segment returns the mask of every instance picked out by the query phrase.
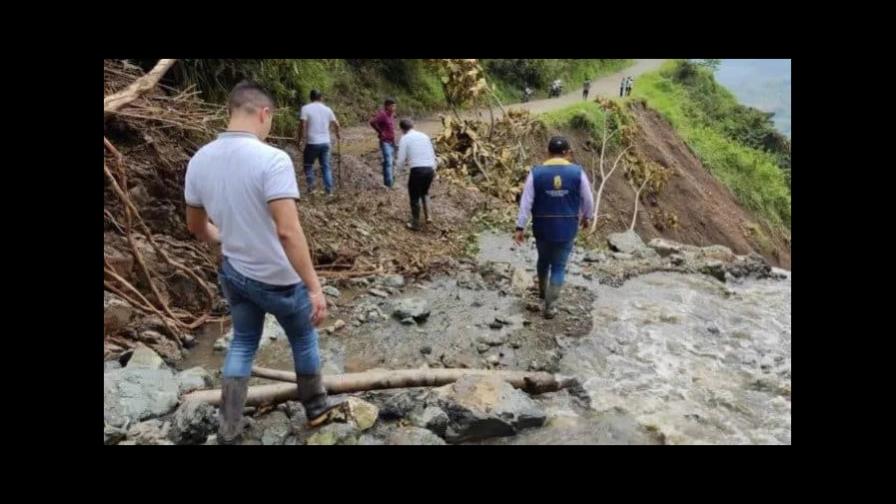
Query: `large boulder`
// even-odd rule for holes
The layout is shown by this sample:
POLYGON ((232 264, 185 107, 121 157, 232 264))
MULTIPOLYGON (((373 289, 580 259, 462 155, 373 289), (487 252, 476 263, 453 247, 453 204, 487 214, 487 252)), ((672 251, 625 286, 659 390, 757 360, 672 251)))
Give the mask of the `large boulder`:
POLYGON ((650 240, 647 246, 654 250, 662 257, 667 257, 671 255, 684 253, 689 248, 686 245, 662 238, 657 238, 650 240))
POLYGON ((445 441, 429 430, 418 427, 400 427, 390 433, 386 440, 386 445, 446 445, 445 441))
POLYGON ((636 252, 647 248, 647 247, 638 235, 634 231, 631 230, 620 233, 614 233, 607 236, 607 241, 612 251, 633 254, 636 252))
POLYGON ((121 427, 127 423, 131 424, 148 418, 161 416, 170 412, 176 407, 178 400, 178 385, 173 373, 166 367, 156 367, 161 360, 156 354, 143 346, 144 351, 138 348, 125 368, 112 370, 104 374, 104 417, 105 423, 114 427, 121 427))
POLYGON ((501 378, 493 376, 465 376, 453 383, 436 389, 435 394, 438 405, 447 415, 449 420, 446 430, 446 441, 456 443, 493 437, 514 435, 520 429, 543 425, 547 417, 545 413, 528 395, 514 388, 501 378))
POLYGON ((415 426, 427 429, 440 436, 445 436, 449 420, 448 415, 440 408, 436 406, 428 406, 420 413, 411 413, 410 419, 415 426))
POLYGON ((513 291, 519 295, 524 294, 533 284, 533 276, 524 268, 520 267, 516 267, 513 271, 511 279, 511 287, 513 291))
POLYGON ((176 444, 203 444, 209 436, 216 432, 219 422, 216 408, 202 401, 191 400, 183 402, 172 417, 172 429, 170 437, 176 444))
POLYGON ((213 385, 213 379, 209 372, 200 366, 197 366, 178 373, 176 380, 178 384, 179 394, 183 394, 197 390, 211 388, 213 385))

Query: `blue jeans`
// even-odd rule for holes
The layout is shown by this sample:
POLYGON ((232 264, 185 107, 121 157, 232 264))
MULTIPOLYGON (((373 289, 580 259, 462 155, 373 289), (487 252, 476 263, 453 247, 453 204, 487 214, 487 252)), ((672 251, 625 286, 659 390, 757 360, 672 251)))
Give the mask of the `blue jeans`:
POLYGON ((536 239, 536 246, 538 253, 537 268, 537 273, 539 278, 547 277, 550 273, 550 284, 558 286, 562 285, 564 281, 567 262, 574 245, 574 240, 566 242, 549 242, 536 239))
POLYGON ((395 149, 394 145, 386 142, 380 141, 380 148, 383 158, 382 164, 384 185, 388 187, 392 187, 394 182, 393 173, 393 165, 395 149))
POLYGON ((320 368, 318 344, 318 335, 311 321, 312 308, 307 289, 303 283, 286 286, 269 285, 246 277, 235 270, 226 258, 219 273, 219 280, 222 290, 230 305, 234 334, 222 371, 223 377, 249 377, 254 357, 261 337, 266 313, 272 313, 284 330, 291 346, 296 374, 316 374, 320 368))
POLYGON ((304 171, 309 192, 313 191, 314 181, 314 177, 312 169, 316 159, 319 162, 321 169, 326 193, 330 194, 333 190, 333 185, 331 168, 330 163, 330 144, 309 144, 305 146, 303 154, 303 161, 304 171))

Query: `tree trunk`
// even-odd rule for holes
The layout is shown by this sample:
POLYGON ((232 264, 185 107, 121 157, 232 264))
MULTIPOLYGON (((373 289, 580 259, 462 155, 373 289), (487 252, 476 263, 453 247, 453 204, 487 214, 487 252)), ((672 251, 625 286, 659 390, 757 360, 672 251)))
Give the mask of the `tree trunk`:
MULTIPOLYGON (((489 376, 499 376, 513 386, 534 394, 558 390, 569 387, 574 383, 573 379, 544 372, 498 371, 475 369, 415 369, 407 370, 371 371, 365 372, 323 376, 323 383, 329 394, 339 394, 374 390, 415 387, 436 387, 452 383, 466 375, 489 376)), ((254 367, 252 375, 291 382, 249 387, 246 406, 257 406, 263 404, 277 403, 297 399, 297 388, 295 384, 295 374, 291 372, 254 367)), ((221 393, 219 389, 196 391, 184 396, 183 401, 196 400, 215 405, 220 405, 221 393)))
POLYGON ((104 98, 104 118, 115 112, 133 101, 153 88, 167 71, 177 60, 175 59, 161 59, 150 72, 138 79, 125 89, 104 98))
POLYGON ((632 231, 634 230, 638 213, 639 202, 639 198, 642 191, 649 181, 649 177, 646 177, 644 181, 641 185, 636 191, 635 198, 635 204, 633 218, 629 230, 632 231))

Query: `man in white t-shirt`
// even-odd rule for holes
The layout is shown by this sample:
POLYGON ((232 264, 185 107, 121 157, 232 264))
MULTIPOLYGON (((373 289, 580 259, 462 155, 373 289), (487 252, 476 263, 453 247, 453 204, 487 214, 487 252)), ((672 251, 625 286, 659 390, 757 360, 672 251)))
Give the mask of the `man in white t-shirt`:
POLYGON ((301 107, 300 120, 297 134, 297 138, 300 150, 304 142, 303 161, 303 166, 309 193, 313 191, 314 182, 313 165, 316 159, 320 164, 326 195, 331 196, 333 192, 333 185, 330 161, 331 146, 330 127, 333 126, 337 139, 340 139, 340 125, 335 116, 332 109, 322 103, 322 92, 313 89, 310 93, 311 103, 301 107))
POLYGON ((431 222, 427 199, 429 189, 434 177, 437 163, 431 139, 425 134, 414 129, 414 123, 409 119, 401 119, 400 125, 403 135, 399 143, 398 159, 396 169, 403 169, 406 163, 411 167, 408 180, 408 187, 412 216, 412 220, 407 224, 408 228, 416 230, 420 228, 420 205, 422 201, 425 219, 427 223, 431 222))
POLYGON ((229 98, 230 121, 227 130, 197 151, 188 164, 185 183, 186 219, 189 230, 202 241, 221 243, 223 258, 219 278, 221 289, 229 304, 233 325, 233 338, 222 369, 222 394, 218 443, 229 444, 238 442, 244 428, 242 414, 247 395, 248 382, 267 312, 273 314, 283 328, 291 345, 298 386, 298 400, 303 403, 309 423, 318 424, 327 418, 327 412, 340 404, 329 397, 322 383, 316 326, 327 316, 326 301, 312 263, 306 238, 301 226, 295 202, 299 193, 292 161, 285 152, 263 142, 271 130, 274 105, 272 97, 255 83, 242 82, 233 89, 229 98))

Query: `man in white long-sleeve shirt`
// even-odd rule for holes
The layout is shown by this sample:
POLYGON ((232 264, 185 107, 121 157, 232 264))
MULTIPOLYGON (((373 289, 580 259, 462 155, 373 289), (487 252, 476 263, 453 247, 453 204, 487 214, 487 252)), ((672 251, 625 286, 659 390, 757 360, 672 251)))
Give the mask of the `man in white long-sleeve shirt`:
POLYGON ((427 201, 428 192, 434 177, 437 162, 431 140, 427 135, 414 129, 414 123, 409 119, 402 119, 399 125, 403 133, 402 137, 399 143, 397 169, 401 169, 407 164, 411 167, 408 182, 412 220, 406 225, 411 229, 417 230, 421 227, 419 221, 420 203, 422 201, 425 218, 427 223, 431 222, 427 201))
POLYGON ((556 314, 554 304, 559 295, 564 279, 567 260, 573 248, 579 224, 586 228, 593 211, 593 199, 590 183, 582 167, 572 163, 572 149, 564 137, 552 137, 548 147, 551 158, 540 165, 533 167, 526 180, 520 204, 514 241, 521 246, 524 240, 524 230, 531 211, 538 255, 537 266, 539 296, 545 300, 544 318, 553 318, 556 314))

